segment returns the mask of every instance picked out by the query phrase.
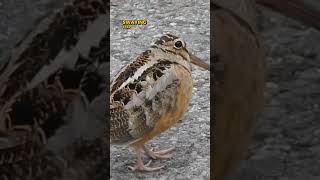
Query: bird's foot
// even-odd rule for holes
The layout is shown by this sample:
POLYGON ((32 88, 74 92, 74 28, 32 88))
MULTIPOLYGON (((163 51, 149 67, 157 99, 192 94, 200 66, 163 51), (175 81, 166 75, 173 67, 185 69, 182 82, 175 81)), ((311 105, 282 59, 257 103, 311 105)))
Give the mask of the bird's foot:
POLYGON ((171 147, 167 149, 157 151, 153 151, 153 149, 149 149, 145 147, 143 149, 145 153, 145 155, 146 155, 153 159, 158 159, 162 160, 171 158, 175 154, 171 153, 175 150, 175 147, 171 147))
POLYGON ((147 164, 143 164, 143 162, 138 160, 136 164, 133 166, 129 166, 129 169, 133 171, 148 171, 146 172, 156 171, 161 169, 165 166, 154 167, 150 167, 150 163, 153 161, 151 159, 147 164))

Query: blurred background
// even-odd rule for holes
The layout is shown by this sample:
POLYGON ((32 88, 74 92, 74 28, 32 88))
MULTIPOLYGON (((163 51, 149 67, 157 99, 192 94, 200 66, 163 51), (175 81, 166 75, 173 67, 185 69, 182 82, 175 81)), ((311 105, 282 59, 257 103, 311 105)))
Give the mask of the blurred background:
MULTIPOLYGON (((320 173, 319 169, 320 165, 320 109, 319 105, 320 101, 320 32, 314 28, 306 26, 301 23, 258 4, 257 9, 258 14, 257 19, 258 27, 264 41, 266 52, 266 93, 265 91, 266 102, 263 114, 258 121, 253 140, 246 158, 240 165, 233 180, 314 180, 320 179, 320 173)), ((320 2, 317 0, 304 0, 310 5, 320 10, 320 2)))

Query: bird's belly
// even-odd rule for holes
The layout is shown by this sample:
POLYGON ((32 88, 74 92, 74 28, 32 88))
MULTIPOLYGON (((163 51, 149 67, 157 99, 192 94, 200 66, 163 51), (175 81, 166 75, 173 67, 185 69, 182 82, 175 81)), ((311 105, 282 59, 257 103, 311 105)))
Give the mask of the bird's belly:
POLYGON ((183 116, 187 109, 192 95, 192 82, 182 82, 182 84, 178 87, 177 92, 175 103, 172 109, 171 109, 165 114, 160 119, 156 125, 154 129, 158 129, 162 131, 166 130, 167 129, 177 122, 183 116))
POLYGON ((154 137, 155 136, 168 129, 176 123, 183 116, 187 109, 191 98, 192 96, 192 90, 193 86, 191 74, 187 71, 184 69, 180 69, 180 68, 176 71, 178 77, 180 77, 178 85, 175 90, 173 107, 171 107, 163 114, 157 120, 153 128, 143 134, 141 138, 137 139, 133 144, 134 145, 138 145, 143 144, 154 137))

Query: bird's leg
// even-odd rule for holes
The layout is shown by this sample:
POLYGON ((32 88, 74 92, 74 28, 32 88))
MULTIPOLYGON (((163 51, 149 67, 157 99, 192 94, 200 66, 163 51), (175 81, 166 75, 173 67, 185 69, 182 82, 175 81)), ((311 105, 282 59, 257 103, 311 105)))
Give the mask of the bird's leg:
POLYGON ((142 147, 146 155, 153 159, 159 159, 161 160, 171 158, 173 155, 172 151, 176 150, 175 149, 175 147, 173 147, 166 149, 157 151, 153 151, 153 149, 149 149, 143 145, 143 147, 142 147))
POLYGON ((142 171, 154 171, 159 170, 165 166, 153 167, 149 167, 149 166, 151 162, 151 160, 146 164, 143 163, 142 156, 141 147, 139 148, 136 147, 134 148, 137 155, 137 161, 135 165, 133 166, 129 166, 129 170, 130 169, 133 171, 137 171, 135 170, 142 171))

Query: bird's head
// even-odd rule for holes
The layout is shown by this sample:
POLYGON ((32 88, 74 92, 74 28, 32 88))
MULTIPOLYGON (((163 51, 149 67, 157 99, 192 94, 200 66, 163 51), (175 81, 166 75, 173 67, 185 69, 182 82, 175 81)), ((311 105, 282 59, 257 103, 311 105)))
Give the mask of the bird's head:
POLYGON ((159 49, 165 53, 169 55, 176 55, 181 58, 178 58, 178 61, 181 61, 181 63, 185 63, 183 61, 190 63, 192 63, 205 69, 209 70, 209 65, 201 59, 191 54, 187 49, 187 45, 185 41, 181 38, 177 36, 173 35, 169 33, 166 33, 157 40, 154 43, 151 47, 152 48, 159 49))

